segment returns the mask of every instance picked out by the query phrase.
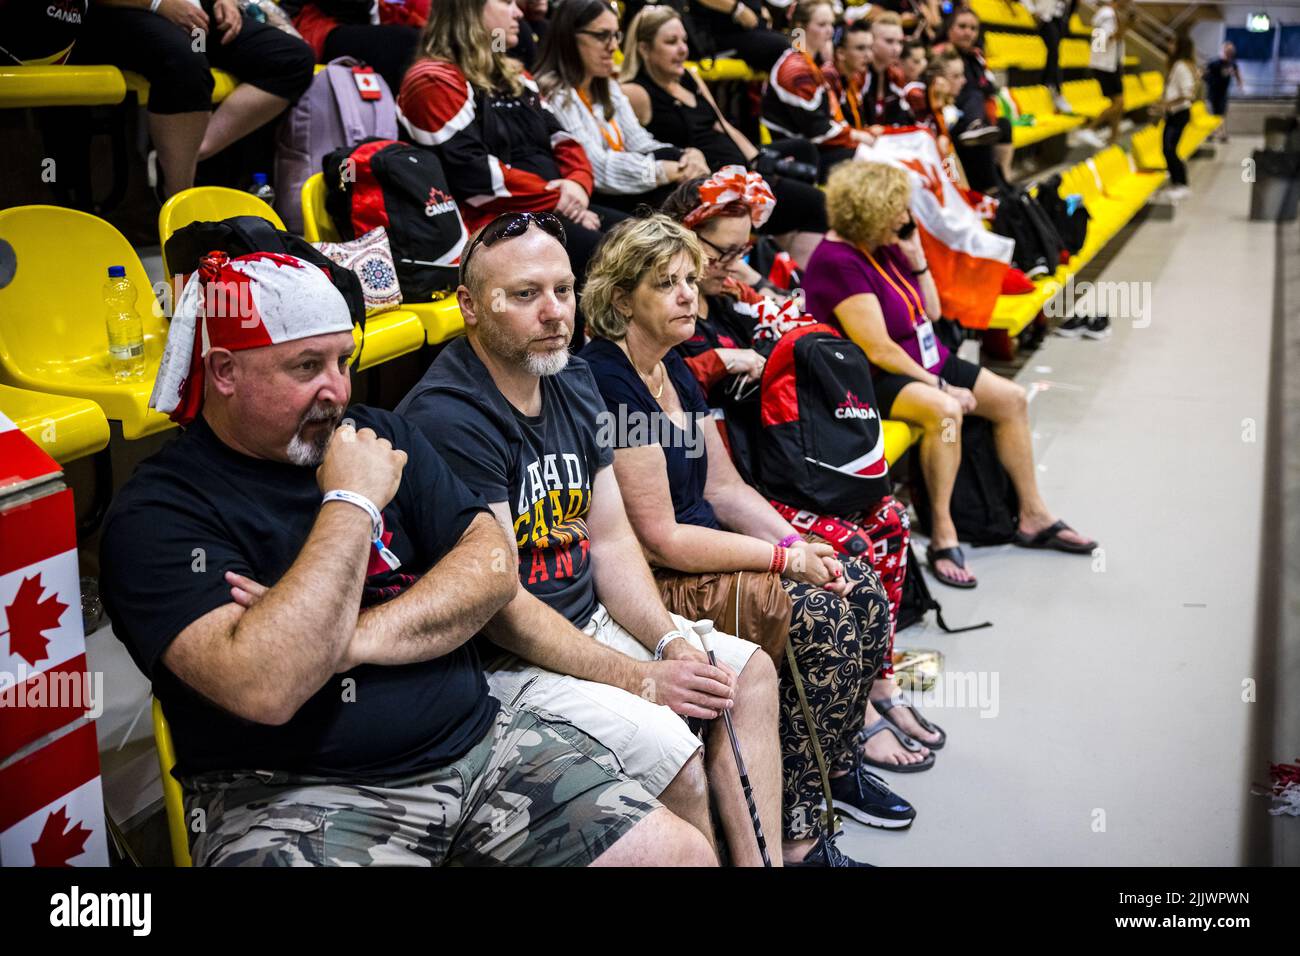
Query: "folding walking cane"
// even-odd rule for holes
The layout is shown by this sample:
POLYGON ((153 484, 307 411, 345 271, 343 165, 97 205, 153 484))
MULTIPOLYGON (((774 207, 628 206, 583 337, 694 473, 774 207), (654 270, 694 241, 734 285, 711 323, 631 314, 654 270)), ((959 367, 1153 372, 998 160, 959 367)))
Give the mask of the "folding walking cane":
MULTIPOLYGON (((739 775, 760 854, 765 867, 772 866, 754 797, 752 788, 740 750, 729 710, 723 709, 722 715, 739 775)), ((709 625, 706 629, 698 626, 695 630, 712 666, 718 666, 708 634, 712 629, 712 623, 708 621, 709 625)))

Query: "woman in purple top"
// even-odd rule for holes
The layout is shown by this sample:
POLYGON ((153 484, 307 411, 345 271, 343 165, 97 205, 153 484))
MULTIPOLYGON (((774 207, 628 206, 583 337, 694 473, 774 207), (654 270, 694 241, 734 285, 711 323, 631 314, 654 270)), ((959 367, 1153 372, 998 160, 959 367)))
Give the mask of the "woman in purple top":
POLYGON ((956 587, 971 588, 977 583, 965 563, 948 507, 961 456, 960 430, 963 414, 974 414, 992 421, 998 455, 1011 478, 1021 502, 1016 543, 1028 547, 1050 547, 1073 553, 1090 553, 1098 545, 1056 518, 1043 500, 1037 485, 1024 388, 955 355, 937 341, 932 323, 940 317, 939 295, 909 210, 911 185, 908 174, 895 166, 866 162, 850 162, 839 165, 827 180, 826 197, 831 230, 809 259, 803 283, 809 313, 842 332, 860 346, 871 361, 877 398, 883 414, 923 428, 919 459, 932 500, 932 536, 926 556, 937 579, 956 587))

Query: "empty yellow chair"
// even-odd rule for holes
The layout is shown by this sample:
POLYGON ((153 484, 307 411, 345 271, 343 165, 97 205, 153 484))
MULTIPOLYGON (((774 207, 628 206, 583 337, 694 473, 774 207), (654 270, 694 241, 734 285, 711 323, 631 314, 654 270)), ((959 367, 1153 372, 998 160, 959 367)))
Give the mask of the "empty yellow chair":
POLYGON ((130 243, 110 223, 87 213, 55 206, 35 205, 0 210, 0 238, 12 246, 15 258, 14 279, 0 290, 0 382, 29 390, 89 400, 99 405, 107 419, 120 421, 125 438, 134 439, 170 427, 169 419, 147 407, 167 328, 145 270, 130 243), (122 265, 138 292, 137 307, 143 323, 146 373, 141 381, 118 383, 109 362, 103 295, 109 265, 122 265))
MULTIPOLYGON (((425 343, 432 345, 439 344, 461 333, 465 327, 454 293, 426 302, 403 302, 400 311, 415 315, 422 326, 425 343)), ((301 196, 305 238, 313 242, 325 241, 340 242, 340 235, 325 206, 327 191, 322 173, 316 173, 304 183, 301 196)))
POLYGON ((1090 46, 1088 41, 1080 39, 1067 38, 1060 41, 1059 52, 1059 61, 1062 69, 1079 69, 1088 68, 1090 63, 1090 46))
POLYGON ((1097 118, 1110 106, 1110 99, 1102 94, 1099 81, 1093 79, 1065 81, 1061 87, 1061 91, 1076 115, 1088 118, 1097 118))
POLYGON ((1018 27, 1028 29, 1034 29, 1036 25, 1033 17, 1025 7, 1020 3, 1009 0, 971 0, 970 7, 983 24, 989 25, 1018 27))
MULTIPOLYGON (((214 221, 245 215, 257 216, 267 220, 278 229, 285 229, 281 219, 269 205, 250 193, 223 187, 208 186, 189 189, 175 195, 168 200, 159 214, 160 241, 165 251, 167 241, 175 231, 193 222, 214 221)), ((424 344, 425 334, 419 317, 408 311, 396 310, 367 318, 358 368, 364 370, 420 348, 424 344)), ((354 333, 360 346, 362 342, 362 334, 359 330, 354 333)), ((169 264, 163 261, 168 274, 174 274, 169 264)))
POLYGON ((110 435, 108 422, 101 408, 93 401, 0 385, 0 412, 6 416, 30 439, 60 464, 103 450, 107 446, 110 435))
POLYGON ((169 725, 158 700, 154 698, 152 702, 152 716, 155 744, 158 758, 169 837, 174 865, 178 867, 192 867, 192 861, 188 837, 189 831, 186 825, 182 788, 172 773, 176 763, 176 756, 169 725))
POLYGON ((0 65, 0 107, 6 108, 109 105, 123 102, 126 94, 126 83, 121 70, 112 66, 88 66, 60 64, 0 65))

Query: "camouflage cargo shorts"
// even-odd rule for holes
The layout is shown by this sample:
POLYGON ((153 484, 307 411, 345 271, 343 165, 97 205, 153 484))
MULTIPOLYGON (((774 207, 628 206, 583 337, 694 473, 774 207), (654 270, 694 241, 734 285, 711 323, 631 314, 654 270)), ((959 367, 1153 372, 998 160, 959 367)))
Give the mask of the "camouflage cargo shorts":
POLYGON ((392 780, 343 782, 271 771, 208 774, 184 779, 186 820, 197 833, 191 841, 195 866, 497 865, 582 866, 590 863, 660 805, 639 784, 621 775, 609 751, 572 725, 545 715, 502 707, 485 738, 458 761, 432 771, 392 780))

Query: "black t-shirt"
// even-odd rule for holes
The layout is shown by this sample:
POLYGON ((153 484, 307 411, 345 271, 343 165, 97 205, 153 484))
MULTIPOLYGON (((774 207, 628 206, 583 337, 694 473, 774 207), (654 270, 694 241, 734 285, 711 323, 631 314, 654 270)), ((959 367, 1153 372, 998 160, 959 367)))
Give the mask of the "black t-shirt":
POLYGON ((616 424, 613 436, 615 447, 635 447, 658 444, 662 446, 677 523, 720 528, 713 509, 704 496, 708 467, 704 436, 699 427, 698 417, 711 415, 700 387, 680 356, 672 350, 663 358, 665 368, 687 415, 687 428, 680 428, 662 410, 622 350, 612 341, 594 338, 580 353, 589 363, 606 406, 616 424))
MULTIPOLYGON (((265 769, 343 777, 384 777, 439 767, 461 757, 486 734, 499 705, 489 695, 476 652, 468 643, 438 659, 401 666, 363 665, 330 680, 282 727, 247 722, 207 701, 172 674, 162 662, 163 652, 188 625, 232 600, 223 573, 231 570, 273 587, 296 559, 316 519, 322 497, 313 468, 251 458, 228 447, 202 418, 140 466, 116 497, 105 522, 101 548, 101 592, 115 630, 163 703, 174 735, 180 772, 265 769)), ((389 412, 356 406, 346 413, 359 427, 369 427, 409 455, 398 493, 383 511, 387 545, 402 562, 395 572, 372 550, 362 607, 395 598, 451 549, 485 503, 462 483, 418 432, 389 412)))
POLYGON ((1202 74, 1207 93, 1212 98, 1222 99, 1226 96, 1237 68, 1235 62, 1221 58, 1210 61, 1206 66, 1202 74))
POLYGON ((449 343, 417 385, 400 403, 396 410, 427 436, 459 476, 490 503, 507 502, 519 550, 519 574, 523 587, 581 629, 588 623, 597 606, 586 520, 595 473, 613 462, 612 444, 600 438, 604 407, 587 364, 573 356, 563 372, 541 378, 542 412, 534 418, 520 413, 502 396, 466 338, 449 343))
POLYGON ((694 94, 696 104, 693 108, 680 101, 653 80, 648 71, 643 68, 634 79, 646 92, 651 104, 652 114, 646 129, 658 140, 684 148, 693 147, 700 149, 711 169, 733 164, 748 165, 744 155, 727 134, 717 129, 718 117, 689 71, 683 74, 680 83, 694 94))

